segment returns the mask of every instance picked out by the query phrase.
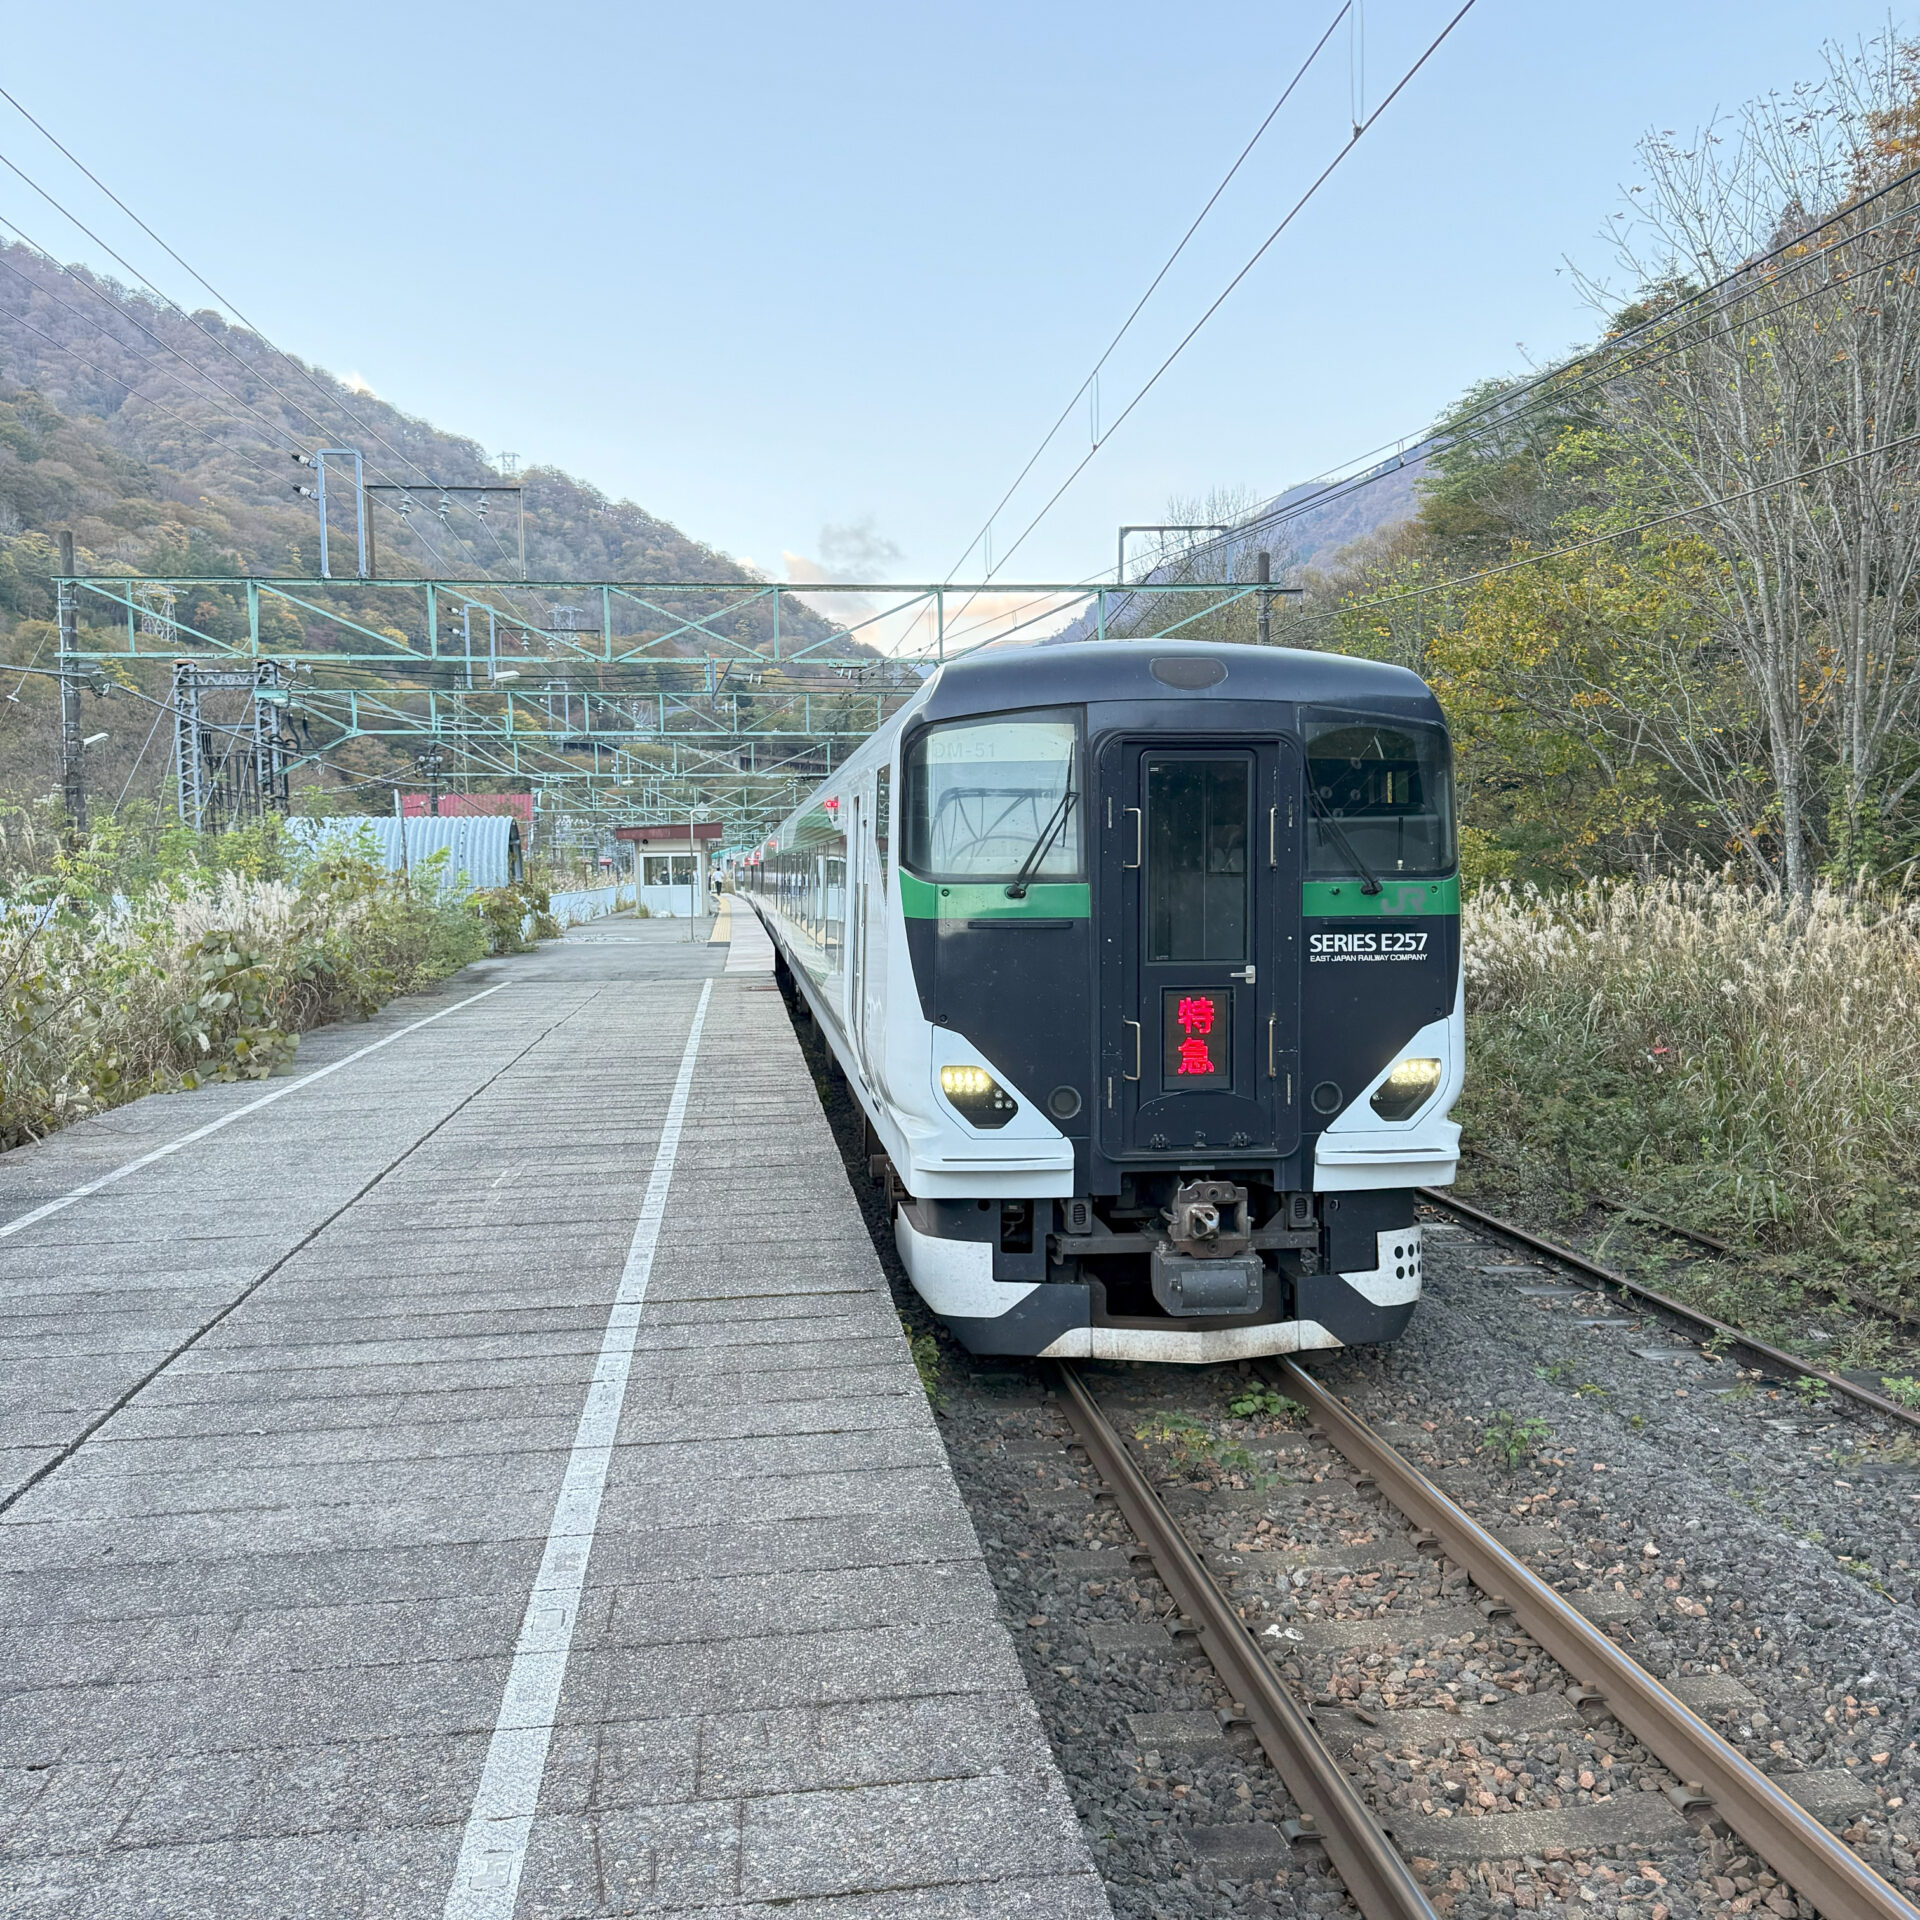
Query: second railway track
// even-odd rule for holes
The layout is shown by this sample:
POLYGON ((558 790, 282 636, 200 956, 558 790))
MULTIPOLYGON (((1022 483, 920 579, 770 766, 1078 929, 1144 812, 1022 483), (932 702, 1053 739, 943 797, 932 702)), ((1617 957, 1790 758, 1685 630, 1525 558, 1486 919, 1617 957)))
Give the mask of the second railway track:
MULTIPOLYGON (((1787 1351, 1562 1244, 1435 1188, 1415 1189, 1422 1204, 1471 1223, 1479 1229, 1599 1283, 1608 1290, 1648 1303, 1715 1347, 1748 1353, 1770 1368, 1818 1381, 1829 1391, 1912 1429, 1920 1429, 1920 1409, 1902 1405, 1874 1386, 1787 1351)), ((1668 1231, 1680 1231, 1660 1222, 1668 1231)))
MULTIPOLYGON (((1344 1546, 1296 1545, 1267 1518, 1242 1524, 1254 1538, 1220 1548, 1188 1536, 1077 1367, 1061 1365, 1064 1404, 1079 1440, 1206 1655, 1306 1816, 1291 1837, 1322 1844, 1366 1920, 1423 1920, 1435 1912, 1413 1863, 1430 1872, 1447 1862, 1493 1862, 1624 1845, 1657 1877, 1659 1857, 1694 1851, 1698 1833, 1720 1823, 1766 1864, 1779 1889, 1771 1911, 1793 1912, 1789 1890, 1829 1920, 1920 1920, 1920 1912, 1818 1819, 1739 1752, 1679 1696, 1690 1690, 1704 1709, 1728 1689, 1711 1685, 1667 1688, 1312 1376, 1284 1361, 1260 1369, 1278 1391, 1305 1410, 1318 1441, 1346 1465, 1328 1495, 1334 1503, 1376 1509, 1352 1514, 1344 1546), (1565 1797, 1550 1789, 1525 1811, 1494 1812, 1456 1809, 1415 1814, 1375 1806, 1356 1779, 1370 1754, 1449 1746, 1452 1772, 1474 1772, 1508 1733, 1602 1733, 1602 1767, 1578 1767, 1565 1797), (1463 1704, 1456 1682, 1443 1709, 1370 1706, 1343 1659, 1371 1645, 1407 1654, 1462 1640, 1502 1643, 1526 1667, 1533 1649, 1554 1664, 1550 1673, 1534 1658, 1525 1691, 1483 1690, 1463 1704), (1302 1628, 1246 1590, 1309 1570, 1407 1565, 1437 1555, 1446 1568, 1435 1603, 1394 1614, 1385 1604, 1302 1628), (1317 1653, 1331 1669, 1314 1711, 1296 1689, 1307 1670, 1300 1653, 1317 1653), (1296 1675, 1278 1671, 1268 1648, 1278 1645, 1296 1675), (1247 1617, 1275 1614, 1261 1629, 1247 1617)), ((1294 1505, 1278 1490, 1239 1507, 1294 1505)), ((1473 1802, 1503 1803, 1480 1787, 1473 1802)), ((1518 1777, 1495 1760, 1489 1773, 1518 1777)))

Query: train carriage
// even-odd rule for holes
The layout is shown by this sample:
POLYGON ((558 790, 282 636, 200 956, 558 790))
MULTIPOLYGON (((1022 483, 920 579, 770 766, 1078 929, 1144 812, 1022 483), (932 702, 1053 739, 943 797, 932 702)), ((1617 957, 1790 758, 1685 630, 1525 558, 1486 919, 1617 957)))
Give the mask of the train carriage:
POLYGON ((1450 746, 1437 701, 1410 671, 1340 656, 1196 643, 1125 642, 985 651, 945 666, 734 874, 773 936, 785 981, 806 1000, 862 1108, 896 1192, 895 1236, 914 1287, 974 1352, 1205 1362, 1392 1339, 1420 1294, 1421 1255, 1412 1188, 1452 1180, 1464 1050, 1450 746))

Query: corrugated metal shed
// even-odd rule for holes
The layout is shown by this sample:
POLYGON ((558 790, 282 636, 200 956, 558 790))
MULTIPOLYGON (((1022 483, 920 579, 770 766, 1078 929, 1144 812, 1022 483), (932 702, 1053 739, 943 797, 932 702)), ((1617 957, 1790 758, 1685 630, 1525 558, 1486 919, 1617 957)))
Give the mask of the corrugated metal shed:
POLYGON ((421 874, 434 855, 444 853, 443 884, 464 893, 505 886, 520 878, 523 870, 519 823, 510 818, 475 816, 397 819, 379 815, 317 819, 289 818, 287 832, 309 848, 361 844, 392 873, 406 869, 421 874))

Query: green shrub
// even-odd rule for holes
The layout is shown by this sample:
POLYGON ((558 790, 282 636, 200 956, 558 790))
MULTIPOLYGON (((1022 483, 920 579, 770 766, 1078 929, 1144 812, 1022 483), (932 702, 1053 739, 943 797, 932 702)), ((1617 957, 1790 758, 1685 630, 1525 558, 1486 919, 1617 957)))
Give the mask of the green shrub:
POLYGON ((508 886, 476 892, 467 904, 478 915, 487 933, 490 952, 496 955, 528 951, 534 940, 557 937, 561 930, 551 914, 549 889, 531 880, 523 879, 508 886))

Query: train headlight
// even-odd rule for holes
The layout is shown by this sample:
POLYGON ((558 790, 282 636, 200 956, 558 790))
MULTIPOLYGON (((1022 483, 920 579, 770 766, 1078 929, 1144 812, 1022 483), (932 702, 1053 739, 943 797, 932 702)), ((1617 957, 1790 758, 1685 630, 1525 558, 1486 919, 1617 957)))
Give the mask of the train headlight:
POLYGON ((1407 1119, 1429 1099, 1438 1087, 1442 1076, 1442 1061, 1432 1058, 1407 1058, 1398 1062, 1372 1096, 1370 1104, 1380 1119, 1393 1122, 1407 1119))
POLYGON ((958 1113, 976 1127, 990 1129, 1005 1126, 1017 1109, 1017 1103, 985 1069, 970 1065, 945 1065, 939 1071, 941 1091, 958 1113))

